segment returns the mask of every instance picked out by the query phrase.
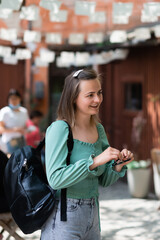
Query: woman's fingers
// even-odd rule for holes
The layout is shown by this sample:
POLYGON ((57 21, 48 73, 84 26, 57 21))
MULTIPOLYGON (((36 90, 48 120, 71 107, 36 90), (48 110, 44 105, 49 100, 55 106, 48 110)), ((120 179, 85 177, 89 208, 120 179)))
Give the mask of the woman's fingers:
POLYGON ((107 152, 110 154, 111 158, 112 159, 116 159, 114 160, 120 159, 124 158, 123 157, 122 153, 118 150, 114 148, 110 147, 108 149, 107 147, 107 152))
MULTIPOLYGON (((104 152, 105 155, 104 156, 107 163, 109 161, 112 160, 118 161, 116 160, 124 161, 128 159, 132 159, 130 160, 131 162, 134 158, 133 153, 130 151, 126 149, 124 149, 120 152, 118 149, 110 147, 108 147, 104 152)), ((127 161, 126 165, 128 163, 127 161)))
POLYGON ((121 152, 124 159, 132 158, 133 157, 133 153, 130 151, 126 149, 123 149, 121 152))

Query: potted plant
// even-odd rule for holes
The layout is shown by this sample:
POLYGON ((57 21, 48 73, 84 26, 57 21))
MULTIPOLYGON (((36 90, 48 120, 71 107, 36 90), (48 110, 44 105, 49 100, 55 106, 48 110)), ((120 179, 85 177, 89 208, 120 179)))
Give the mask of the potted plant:
POLYGON ((128 185, 131 196, 138 198, 143 198, 147 197, 149 191, 151 174, 151 162, 148 158, 148 160, 133 161, 126 166, 128 166, 127 175, 128 185))
POLYGON ((154 142, 156 143, 154 147, 154 148, 151 149, 151 155, 153 170, 153 179, 155 194, 159 200, 160 198, 160 146, 160 140, 159 133, 160 129, 159 118, 158 111, 160 99, 160 95, 159 93, 155 95, 152 95, 150 98, 151 103, 152 101, 152 107, 154 110, 154 114, 150 116, 154 119, 155 129, 157 129, 157 132, 156 130, 154 131, 158 133, 154 142))
POLYGON ((158 199, 160 199, 160 149, 156 148, 152 148, 154 149, 151 149, 151 154, 153 169, 153 175, 154 187, 155 193, 158 199))
POLYGON ((139 157, 139 148, 141 140, 141 135, 145 125, 146 121, 146 120, 143 116, 143 111, 139 112, 137 116, 133 118, 132 127, 131 141, 132 143, 132 150, 134 154, 134 161, 133 161, 126 166, 128 166, 127 177, 128 185, 130 194, 134 197, 141 198, 146 198, 149 191, 150 182, 151 174, 151 170, 150 165, 151 167, 151 162, 148 158, 148 160, 141 160, 139 157))

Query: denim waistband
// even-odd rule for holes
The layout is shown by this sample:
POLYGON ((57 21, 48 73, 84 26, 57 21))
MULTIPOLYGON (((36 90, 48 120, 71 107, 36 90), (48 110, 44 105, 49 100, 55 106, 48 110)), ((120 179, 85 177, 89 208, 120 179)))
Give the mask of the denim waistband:
POLYGON ((96 203, 95 198, 85 199, 77 199, 67 198, 67 202, 71 202, 76 204, 83 205, 81 204, 88 205, 95 205, 95 201, 96 203))

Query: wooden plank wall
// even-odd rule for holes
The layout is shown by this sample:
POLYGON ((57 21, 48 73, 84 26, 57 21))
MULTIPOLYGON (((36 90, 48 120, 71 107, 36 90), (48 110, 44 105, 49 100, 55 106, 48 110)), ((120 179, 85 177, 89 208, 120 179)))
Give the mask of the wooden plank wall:
POLYGON ((100 66, 99 70, 103 77, 103 81, 104 101, 102 107, 101 113, 102 121, 109 136, 110 144, 118 148, 122 148, 126 145, 132 150, 131 136, 132 124, 133 118, 138 115, 138 111, 126 111, 124 108, 124 82, 142 82, 143 105, 142 109, 146 123, 141 136, 141 141, 138 147, 139 156, 141 159, 145 159, 150 158, 150 152, 151 148, 156 147, 160 147, 160 47, 152 47, 134 48, 130 49, 130 52, 127 59, 123 61, 116 61, 111 63, 107 65, 100 66))
POLYGON ((0 61, 0 108, 4 107, 7 103, 7 99, 8 93, 10 88, 14 88, 18 90, 22 95, 22 99, 24 95, 25 85, 25 66, 24 61, 18 61, 20 62, 16 65, 12 65, 4 64, 2 63, 4 62, 0 61))

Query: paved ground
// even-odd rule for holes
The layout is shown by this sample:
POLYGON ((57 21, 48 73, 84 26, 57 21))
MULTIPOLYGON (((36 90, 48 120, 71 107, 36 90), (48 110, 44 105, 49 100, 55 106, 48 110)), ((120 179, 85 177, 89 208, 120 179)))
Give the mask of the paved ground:
MULTIPOLYGON (((107 188, 100 188, 100 208, 101 222, 102 236, 102 240, 160 240, 160 212, 157 208, 160 206, 160 202, 156 199, 154 195, 150 194, 149 195, 148 199, 142 199, 132 198, 129 193, 127 184, 119 181, 111 186, 107 188)), ((40 240, 40 231, 30 235, 23 235, 20 231, 20 233, 24 238, 26 240, 40 240)), ((14 240, 11 237, 10 240, 14 240)))
POLYGON ((160 203, 153 194, 149 194, 148 199, 144 199, 132 198, 129 193, 127 184, 120 182, 118 182, 112 186, 105 189, 100 188, 100 211, 101 215, 102 235, 102 240, 160 240, 160 212, 158 209, 160 203))

